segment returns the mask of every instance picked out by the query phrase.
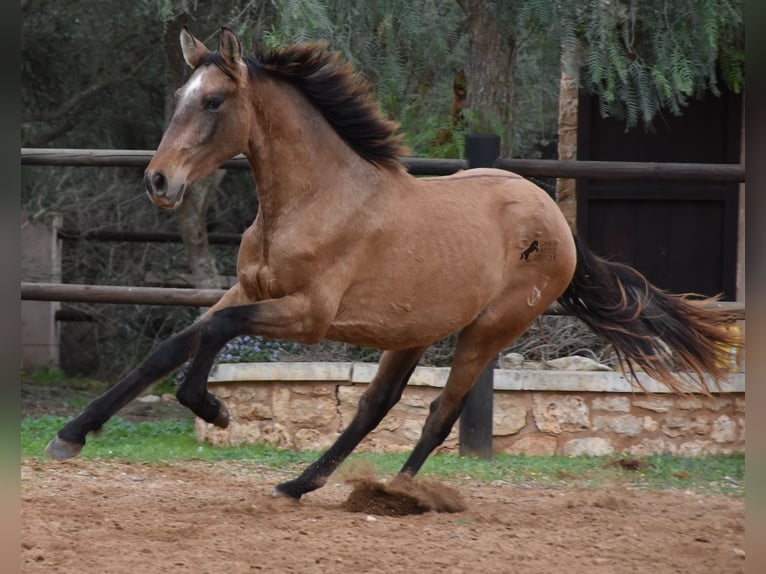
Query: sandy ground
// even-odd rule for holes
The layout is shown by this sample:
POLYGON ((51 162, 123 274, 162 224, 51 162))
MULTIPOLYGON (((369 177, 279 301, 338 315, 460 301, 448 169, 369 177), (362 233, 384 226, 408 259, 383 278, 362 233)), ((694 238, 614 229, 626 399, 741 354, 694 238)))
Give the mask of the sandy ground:
POLYGON ((77 459, 65 462, 25 460, 22 464, 22 571, 30 573, 70 572, 108 574, 289 572, 302 573, 386 573, 405 572, 567 574, 677 573, 714 574, 744 572, 744 500, 679 491, 645 492, 617 485, 597 490, 526 488, 506 484, 454 483, 441 488, 446 497, 458 497, 465 508, 458 512, 429 511, 401 516, 378 515, 375 505, 351 512, 346 503, 353 485, 335 481, 295 502, 270 496, 273 485, 292 476, 241 462, 212 463, 197 461, 163 464, 130 464, 77 459))

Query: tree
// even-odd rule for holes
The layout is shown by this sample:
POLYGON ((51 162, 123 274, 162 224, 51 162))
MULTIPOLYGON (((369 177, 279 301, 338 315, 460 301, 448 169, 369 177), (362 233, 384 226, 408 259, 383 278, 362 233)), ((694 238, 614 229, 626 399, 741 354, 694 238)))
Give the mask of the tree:
MULTIPOLYGON (((523 110, 518 101, 520 77, 519 58, 529 50, 540 53, 550 46, 560 48, 559 60, 566 66, 565 76, 579 80, 579 86, 599 96, 601 115, 623 117, 629 130, 640 122, 649 130, 656 117, 664 111, 680 114, 689 99, 710 90, 717 94, 722 84, 734 92, 741 91, 744 80, 743 0, 587 0, 583 2, 564 2, 557 0, 527 0, 516 2, 484 0, 457 0, 466 16, 465 32, 468 36, 467 76, 469 117, 473 118, 472 130, 491 131, 503 135, 503 154, 519 147, 513 144, 520 117, 513 112, 523 110)), ((551 89, 542 75, 537 78, 536 89, 551 89)))
POLYGON ((599 95, 601 115, 624 117, 627 130, 642 122, 649 130, 656 116, 664 111, 680 114, 689 99, 710 90, 717 95, 722 85, 738 94, 744 82, 744 51, 743 0, 588 0, 576 3, 551 0, 528 0, 519 13, 519 25, 559 39, 566 61, 576 69, 569 72, 578 77, 582 88, 599 95))
POLYGON ((501 18, 501 8, 497 2, 487 2, 483 0, 457 0, 467 18, 465 27, 468 37, 468 52, 466 72, 468 86, 466 108, 469 113, 469 130, 479 133, 495 133, 501 135, 501 155, 507 156, 512 148, 515 94, 514 71, 516 67, 517 37, 513 26, 509 25, 508 18, 501 18))
POLYGON ((123 139, 132 147, 141 147, 146 131, 141 124, 129 121, 135 109, 151 113, 158 100, 148 91, 135 89, 136 84, 157 74, 158 68, 149 50, 160 28, 150 26, 152 14, 147 2, 92 2, 73 0, 65 5, 51 0, 37 0, 23 5, 22 62, 22 113, 21 138, 24 146, 58 145, 80 147, 87 141, 101 141, 101 147, 112 138, 123 139), (140 36, 135 33, 136 28, 147 30, 140 36), (132 98, 123 97, 131 92, 132 98))

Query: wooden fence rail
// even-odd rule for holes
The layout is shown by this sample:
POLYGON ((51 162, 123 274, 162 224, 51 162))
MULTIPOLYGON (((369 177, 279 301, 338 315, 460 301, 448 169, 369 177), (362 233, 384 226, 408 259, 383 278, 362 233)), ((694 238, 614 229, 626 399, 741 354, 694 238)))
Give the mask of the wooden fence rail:
MULTIPOLYGON (((179 243, 183 241, 180 233, 176 232, 154 231, 141 231, 106 229, 97 229, 84 232, 71 229, 63 229, 58 232, 58 238, 68 240, 75 240, 79 239, 101 241, 143 242, 158 243, 179 243)), ((231 245, 238 246, 241 241, 241 234, 233 233, 209 233, 207 237, 209 243, 219 245, 231 245)))
MULTIPOLYGON (((21 300, 97 303, 126 304, 167 305, 206 307, 213 305, 227 291, 218 289, 168 288, 128 286, 115 286, 72 284, 21 282, 21 300)), ((710 307, 725 308, 734 313, 742 320, 745 315, 745 304, 741 302, 715 302, 710 307)), ((565 315, 569 313, 555 303, 543 314, 550 315, 565 315)))
MULTIPOLYGON (((629 179, 737 182, 745 182, 745 166, 740 164, 709 164, 562 160, 502 159, 494 161, 494 167, 514 172, 527 177, 549 177, 595 179, 629 179)), ((154 150, 116 150, 21 148, 21 164, 31 166, 141 167, 146 167, 154 154, 154 150)), ((468 160, 454 159, 439 159, 402 157, 402 161, 412 175, 447 175, 468 167, 468 160)), ((229 169, 248 169, 249 165, 242 155, 222 163, 221 167, 229 169)))
POLYGON ((206 307, 214 305, 226 291, 218 289, 197 289, 121 286, 21 282, 21 300, 96 303, 191 306, 206 307))

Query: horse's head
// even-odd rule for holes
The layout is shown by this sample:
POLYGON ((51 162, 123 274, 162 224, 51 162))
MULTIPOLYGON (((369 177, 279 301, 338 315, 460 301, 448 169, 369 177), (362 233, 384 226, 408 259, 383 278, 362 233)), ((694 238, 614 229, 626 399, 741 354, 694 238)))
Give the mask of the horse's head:
POLYGON ((177 91, 175 112, 156 152, 147 168, 144 178, 145 186, 151 200, 161 207, 174 208, 181 204, 187 185, 214 172, 224 161, 246 150, 250 127, 249 106, 245 104, 248 73, 240 41, 232 31, 223 28, 218 51, 211 52, 185 28, 179 37, 185 62, 194 70, 188 81, 177 91))

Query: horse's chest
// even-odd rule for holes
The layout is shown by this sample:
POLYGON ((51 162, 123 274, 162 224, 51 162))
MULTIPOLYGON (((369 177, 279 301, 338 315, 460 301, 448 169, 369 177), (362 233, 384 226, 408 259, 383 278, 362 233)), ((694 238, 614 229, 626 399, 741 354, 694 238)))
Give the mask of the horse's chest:
POLYGON ((273 270, 268 264, 254 264, 240 269, 239 276, 240 289, 253 300, 261 300, 279 298, 285 296, 286 292, 282 283, 273 270))

